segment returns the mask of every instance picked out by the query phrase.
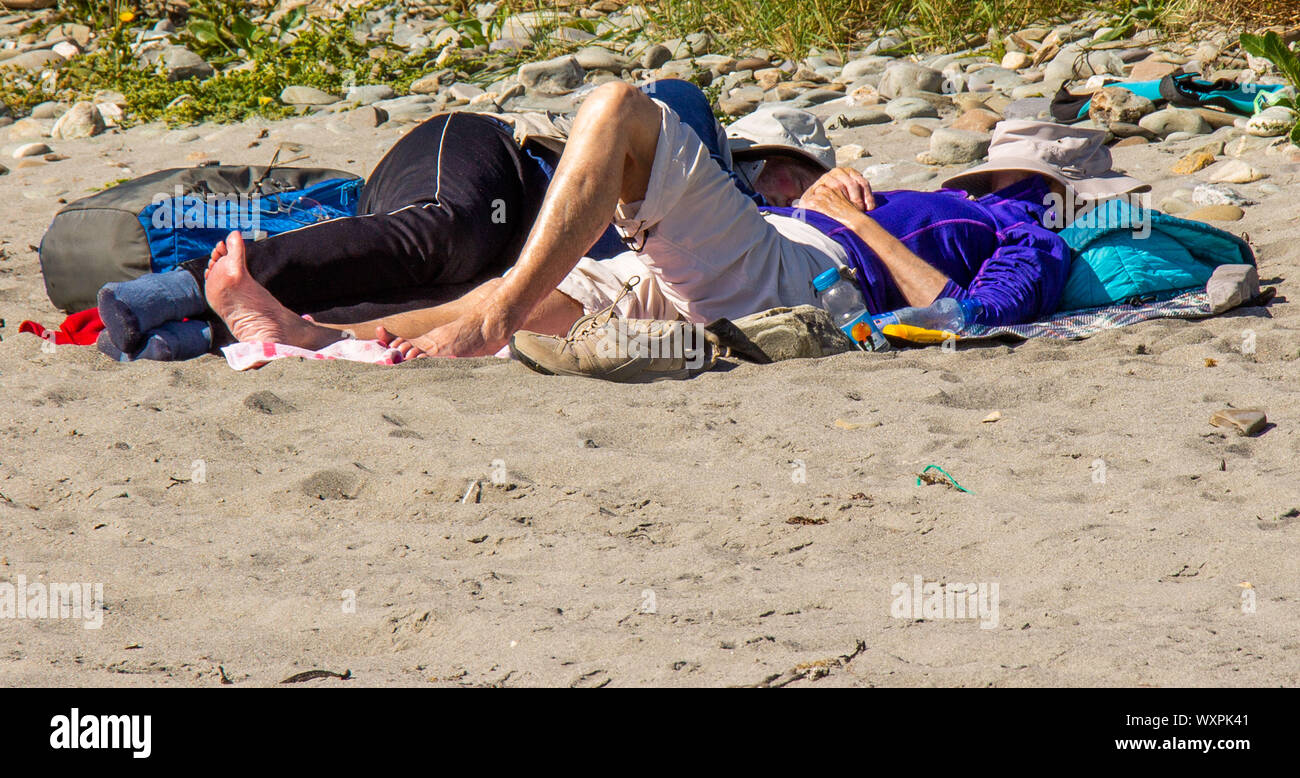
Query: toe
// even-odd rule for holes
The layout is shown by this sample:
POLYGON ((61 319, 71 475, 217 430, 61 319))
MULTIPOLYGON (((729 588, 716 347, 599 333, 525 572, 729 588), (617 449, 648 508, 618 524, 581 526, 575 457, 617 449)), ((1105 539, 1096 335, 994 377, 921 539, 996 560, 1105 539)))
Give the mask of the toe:
POLYGON ((233 231, 229 235, 226 242, 231 258, 235 260, 239 265, 243 265, 245 256, 245 248, 242 234, 237 231, 233 231))
POLYGON ((401 353, 404 360, 417 358, 423 356, 423 352, 408 340, 400 338, 394 338, 389 347, 397 349, 401 353))

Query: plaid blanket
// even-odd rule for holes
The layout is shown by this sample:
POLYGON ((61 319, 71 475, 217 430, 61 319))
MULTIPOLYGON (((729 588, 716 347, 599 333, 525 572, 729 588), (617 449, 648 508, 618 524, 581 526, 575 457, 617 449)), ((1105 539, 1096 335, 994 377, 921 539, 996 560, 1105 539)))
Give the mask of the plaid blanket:
POLYGON ((972 324, 957 335, 960 340, 991 339, 1009 337, 1020 339, 1043 337, 1063 339, 1084 339, 1105 330, 1161 318, 1195 319, 1213 316, 1207 293, 1203 289, 1185 292, 1168 299, 1138 305, 1116 304, 1094 308, 1058 312, 1049 319, 1022 325, 990 327, 972 324))

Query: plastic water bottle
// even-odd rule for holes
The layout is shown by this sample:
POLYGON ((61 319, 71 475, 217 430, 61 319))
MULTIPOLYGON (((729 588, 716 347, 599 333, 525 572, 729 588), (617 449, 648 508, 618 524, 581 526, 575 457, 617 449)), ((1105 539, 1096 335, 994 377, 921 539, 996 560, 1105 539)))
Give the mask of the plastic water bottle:
POLYGON ((854 281, 841 277, 839 268, 832 268, 818 275, 814 280, 813 284, 823 306, 837 326, 862 349, 877 351, 889 350, 890 344, 874 323, 865 306, 862 295, 854 281))
POLYGON ((958 333, 969 323, 973 323, 983 310, 983 305, 977 300, 970 298, 959 300, 955 298, 940 298, 929 306, 923 307, 907 307, 872 317, 875 325, 880 328, 893 324, 901 324, 929 330, 958 333))

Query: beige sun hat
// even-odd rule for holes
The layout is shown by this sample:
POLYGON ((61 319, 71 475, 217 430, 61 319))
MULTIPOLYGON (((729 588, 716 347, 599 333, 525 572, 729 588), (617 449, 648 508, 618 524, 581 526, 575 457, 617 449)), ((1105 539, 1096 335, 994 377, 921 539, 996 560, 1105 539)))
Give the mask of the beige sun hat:
POLYGON ((821 120, 809 112, 785 106, 765 106, 727 126, 728 144, 734 160, 739 163, 775 153, 790 155, 810 161, 827 172, 836 166, 835 153, 821 120))
POLYGON ((977 194, 987 194, 990 190, 991 174, 1000 171, 1030 171, 1042 174, 1085 198, 1098 199, 1149 190, 1151 185, 1113 170, 1110 150, 1105 146, 1106 132, 1057 124, 1052 122, 1025 120, 1003 120, 993 129, 987 161, 943 181, 943 188, 958 189, 977 194))

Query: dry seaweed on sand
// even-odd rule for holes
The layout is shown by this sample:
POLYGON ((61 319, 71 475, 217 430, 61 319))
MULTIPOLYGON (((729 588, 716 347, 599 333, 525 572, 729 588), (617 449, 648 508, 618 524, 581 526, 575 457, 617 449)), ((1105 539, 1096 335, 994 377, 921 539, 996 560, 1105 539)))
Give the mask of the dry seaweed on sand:
POLYGON ((349 680, 353 677, 349 668, 342 673, 319 669, 314 669, 293 675, 281 681, 280 684, 300 683, 313 680, 325 678, 335 678, 341 680, 349 680))

